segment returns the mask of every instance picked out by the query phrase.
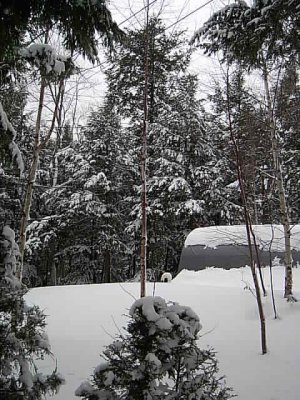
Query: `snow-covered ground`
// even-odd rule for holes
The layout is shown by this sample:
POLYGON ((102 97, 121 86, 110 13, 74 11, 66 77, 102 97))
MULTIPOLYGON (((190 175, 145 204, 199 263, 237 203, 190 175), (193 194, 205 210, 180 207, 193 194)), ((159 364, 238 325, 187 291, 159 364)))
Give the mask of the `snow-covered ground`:
MULTIPOLYGON (((275 321, 270 294, 263 300, 267 322, 268 355, 261 355, 259 323, 256 302, 251 290, 245 288, 249 285, 253 287, 249 268, 226 270, 212 268, 197 272, 183 271, 170 283, 147 284, 148 295, 156 295, 191 307, 199 316, 203 327, 199 344, 202 349, 212 345, 218 354, 220 373, 226 375, 227 384, 233 387, 238 400, 300 400, 299 362, 300 358, 299 332, 300 324, 300 301, 296 303, 287 303, 283 298, 283 267, 273 267, 276 304, 279 317, 275 321)), ((126 324, 128 311, 134 300, 139 297, 139 283, 127 283, 125 284, 111 284, 49 287, 32 289, 27 296, 28 303, 38 304, 48 316, 48 325, 47 330, 55 358, 42 367, 54 369, 57 360, 58 369, 65 377, 66 383, 53 399, 58 400, 68 400, 75 399, 74 392, 81 382, 90 376, 94 367, 99 364, 99 356, 104 346, 109 344, 120 328, 126 324)), ((294 293, 300 300, 300 269, 294 269, 294 293)), ((269 288, 269 273, 267 268, 264 272, 267 285, 269 288)))

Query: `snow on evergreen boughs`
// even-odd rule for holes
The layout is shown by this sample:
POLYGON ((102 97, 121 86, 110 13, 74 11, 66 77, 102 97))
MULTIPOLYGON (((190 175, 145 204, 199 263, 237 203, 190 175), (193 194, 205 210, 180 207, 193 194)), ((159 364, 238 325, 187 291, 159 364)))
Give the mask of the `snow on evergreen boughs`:
POLYGON ((237 60, 245 62, 249 66, 259 65, 260 61, 260 52, 264 48, 264 58, 274 60, 279 57, 296 58, 299 53, 299 25, 300 9, 297 1, 283 0, 278 1, 270 0, 256 1, 249 5, 244 0, 235 0, 237 1, 223 7, 212 15, 199 30, 195 32, 191 41, 200 43, 198 44, 210 55, 222 50, 225 59, 230 63, 232 63, 237 60), (270 29, 270 27, 276 27, 276 29, 270 29))
POLYGON ((71 58, 63 55, 57 54, 51 45, 47 44, 40 44, 34 43, 28 47, 20 49, 19 52, 20 56, 27 60, 31 65, 35 66, 42 71, 47 74, 53 74, 54 76, 58 76, 64 74, 70 75, 75 73, 76 69, 71 58))
POLYGON ((42 359, 47 355, 51 355, 49 342, 45 330, 45 316, 39 308, 35 306, 28 306, 24 300, 24 296, 27 291, 26 287, 15 277, 16 263, 19 255, 19 249, 15 241, 15 232, 8 226, 4 226, 1 237, 0 244, 1 253, 4 254, 2 265, 0 281, 0 398, 7 400, 30 400, 40 399, 46 394, 56 392, 64 380, 61 375, 54 371, 49 375, 45 375, 39 372, 35 364, 35 360, 42 359))
POLYGON ((83 382, 75 392, 76 396, 89 400, 115 400, 119 399, 154 400, 162 399, 171 400, 183 399, 204 400, 224 400, 232 397, 230 389, 225 386, 222 378, 217 378, 216 374, 218 370, 215 354, 212 350, 200 350, 196 343, 198 333, 201 328, 199 318, 190 307, 181 306, 175 303, 168 303, 160 297, 146 297, 135 301, 129 312, 131 319, 126 329, 126 335, 122 335, 106 348, 103 354, 104 361, 94 370, 93 383, 83 382))
POLYGON ((18 168, 21 174, 24 170, 24 164, 21 153, 15 141, 16 136, 16 132, 9 120, 6 113, 3 108, 1 101, 0 102, 0 128, 7 132, 7 131, 10 132, 11 136, 11 140, 9 146, 12 155, 12 159, 16 161, 18 168))

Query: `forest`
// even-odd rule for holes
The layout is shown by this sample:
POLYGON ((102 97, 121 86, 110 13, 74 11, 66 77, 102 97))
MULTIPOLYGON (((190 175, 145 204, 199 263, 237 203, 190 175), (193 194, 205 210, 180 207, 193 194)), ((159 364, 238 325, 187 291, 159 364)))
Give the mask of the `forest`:
MULTIPOLYGON (((290 238, 293 225, 298 224, 300 212, 300 104, 299 61, 300 9, 297 0, 267 0, 254 2, 251 6, 244 2, 232 2, 218 11, 191 37, 180 29, 169 30, 163 19, 149 12, 138 29, 121 28, 114 22, 106 0, 69 1, 31 0, 20 6, 17 2, 1 1, 0 6, 0 217, 1 247, 0 262, 2 303, 6 304, 7 282, 25 293, 28 287, 108 283, 140 280, 140 263, 147 264, 147 281, 158 281, 164 271, 176 275, 185 238, 190 231, 199 227, 246 224, 249 228, 249 240, 255 240, 250 224, 282 224, 285 232, 286 258, 285 298, 293 300, 290 238), (84 59, 95 65, 99 62, 99 53, 105 60, 104 70, 106 89, 103 99, 78 123, 79 80, 86 78, 79 60, 84 59), (200 92, 199 78, 190 68, 192 57, 197 51, 219 58, 221 74, 212 78, 213 85, 209 93, 200 92), (251 85, 254 74, 260 85, 251 85), (36 100, 35 105, 29 103, 33 95, 36 100)), ((48 383, 54 387, 57 383, 53 377, 48 383)), ((45 322, 40 314, 40 327, 45 322)))
MULTIPOLYGON (((85 127, 73 127, 72 114, 64 105, 64 90, 68 81, 79 71, 74 64, 59 75, 48 71, 31 56, 9 60, 9 70, 3 72, 0 92, 3 109, 16 132, 15 142, 22 154, 25 169, 21 174, 12 159, 15 154, 9 151, 9 134, 1 135, 1 220, 22 236, 20 228, 21 222, 26 226, 26 243, 23 247, 24 256, 23 279, 29 287, 36 286, 122 281, 134 278, 139 271, 140 247, 140 214, 141 178, 140 169, 144 79, 143 74, 144 50, 142 45, 146 27, 136 31, 128 30, 122 44, 115 44, 113 53, 107 51, 108 66, 105 70, 107 89, 103 103, 87 115, 85 127), (29 82, 33 79, 38 82, 37 95, 43 95, 35 122, 25 114, 29 82), (36 151, 36 142, 41 143, 34 177, 29 177, 36 151), (32 184, 28 214, 24 217, 25 199, 32 184)), ((153 16, 147 29, 149 37, 149 122, 147 144, 147 195, 148 243, 147 260, 149 279, 156 279, 165 271, 176 272, 185 237, 195 227, 215 225, 240 224, 244 218, 237 174, 234 141, 238 148, 240 168, 245 185, 247 205, 253 224, 282 223, 279 194, 275 176, 272 149, 275 138, 290 222, 295 225, 299 219, 299 101, 298 60, 294 54, 265 54, 265 61, 252 67, 261 74, 262 83, 260 92, 248 86, 249 68, 242 60, 223 67, 224 78, 215 82, 212 94, 199 100, 196 77, 188 69, 192 52, 199 51, 182 32, 167 32, 162 21, 153 16), (276 131, 270 134, 270 121, 276 131)), ((47 57, 46 51, 40 57, 47 57)))

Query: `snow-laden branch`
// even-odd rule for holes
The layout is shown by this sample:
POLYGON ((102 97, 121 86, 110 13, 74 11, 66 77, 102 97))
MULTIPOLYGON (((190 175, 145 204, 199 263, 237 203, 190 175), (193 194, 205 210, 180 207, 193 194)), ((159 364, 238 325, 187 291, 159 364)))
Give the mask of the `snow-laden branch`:
POLYGON ((1 101, 0 102, 0 126, 4 131, 4 132, 9 134, 10 138, 9 150, 10 150, 12 155, 12 159, 16 161, 17 166, 20 171, 21 175, 23 173, 24 169, 24 164, 21 153, 19 148, 15 142, 16 134, 16 132, 9 120, 6 113, 3 108, 1 101))

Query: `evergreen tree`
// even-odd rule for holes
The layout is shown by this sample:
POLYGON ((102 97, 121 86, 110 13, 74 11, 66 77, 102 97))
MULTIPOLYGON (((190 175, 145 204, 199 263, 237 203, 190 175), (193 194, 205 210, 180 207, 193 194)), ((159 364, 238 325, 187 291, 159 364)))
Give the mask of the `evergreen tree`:
MULTIPOLYGON (((243 219, 238 183, 236 177, 236 163, 233 144, 230 135, 230 128, 234 132, 234 136, 238 149, 242 176, 245 183, 245 189, 248 202, 247 206, 252 218, 253 223, 271 223, 278 218, 274 204, 274 198, 272 188, 273 181, 271 173, 272 167, 272 161, 270 151, 271 144, 268 132, 265 112, 245 84, 244 73, 240 67, 229 75, 227 81, 222 84, 218 83, 214 94, 210 97, 213 109, 211 126, 213 130, 213 134, 217 136, 220 160, 224 160, 227 167, 227 190, 221 190, 221 196, 227 196, 230 201, 228 213, 230 223, 241 223, 243 219)), ((222 178, 226 177, 226 168, 223 167, 222 178)))
MULTIPOLYGON (((205 135, 204 110, 196 99, 197 79, 187 71, 191 54, 183 34, 179 32, 167 33, 161 21, 156 18, 152 18, 147 29, 149 40, 149 82, 148 89, 149 111, 149 127, 147 156, 148 222, 148 261, 149 269, 161 271, 168 270, 176 271, 182 246, 187 231, 204 223, 205 215, 202 194, 200 168, 213 157, 209 137, 205 135)), ((130 142, 134 151, 133 158, 139 166, 141 143, 141 125, 143 109, 142 96, 144 85, 144 49, 143 44, 146 27, 136 31, 128 31, 128 41, 109 59, 111 65, 107 70, 107 77, 109 96, 121 116, 126 118, 128 122, 127 135, 131 137, 130 142)), ((136 192, 130 198, 131 217, 127 230, 131 233, 133 241, 138 235, 140 224, 140 182, 136 180, 136 192)))
POLYGON ((223 52, 225 59, 230 63, 238 61, 244 63, 246 67, 259 65, 262 60, 262 49, 263 51, 263 57, 266 61, 289 60, 297 59, 300 53, 299 40, 299 32, 300 12, 297 2, 286 0, 258 0, 249 5, 243 1, 236 1, 224 7, 212 15, 212 16, 195 34, 192 41, 199 40, 206 53, 211 54, 215 53, 219 51, 223 52))
POLYGON ((277 125, 283 148, 282 153, 283 169, 288 203, 291 214, 291 221, 293 224, 298 222, 300 209, 299 187, 300 159, 299 157, 300 143, 299 139, 300 125, 299 113, 300 101, 299 76, 296 63, 291 63, 283 72, 278 88, 274 87, 274 97, 276 101, 275 106, 275 116, 277 125))
POLYGON ((41 31, 47 31, 51 29, 56 29, 61 36, 65 47, 73 52, 78 51, 82 54, 90 59, 94 60, 98 53, 97 45, 99 36, 103 39, 105 43, 111 45, 113 39, 120 39, 122 32, 113 20, 111 14, 106 5, 106 0, 82 0, 80 1, 72 0, 68 2, 61 0, 54 4, 51 0, 29 0, 22 3, 6 0, 1 2, 0 7, 0 35, 2 39, 0 50, 0 61, 7 57, 11 62, 11 57, 14 52, 27 38, 25 34, 29 32, 32 38, 40 35, 41 31))
POLYGON ((55 185, 47 188, 41 196, 41 201, 43 205, 42 218, 37 218, 28 226, 27 259, 32 265, 40 265, 41 270, 39 274, 40 278, 44 284, 55 283, 51 277, 52 269, 56 278, 56 282, 61 284, 92 283, 109 282, 113 280, 121 281, 128 278, 131 253, 129 240, 124 231, 128 211, 125 204, 132 187, 132 166, 130 160, 130 153, 127 148, 128 144, 122 135, 119 118, 109 104, 108 102, 89 115, 87 126, 82 132, 82 138, 81 142, 74 141, 57 152, 57 165, 55 185))
POLYGON ((232 397, 231 390, 224 385, 224 381, 216 376, 218 370, 215 354, 212 350, 200 350, 196 343, 198 333, 201 328, 198 316, 188 307, 181 306, 175 303, 168 304, 161 297, 144 297, 133 304, 130 310, 130 320, 125 332, 106 348, 103 354, 104 361, 94 370, 93 383, 83 382, 74 394, 88 400, 128 399, 141 400, 152 399, 183 400, 191 398, 197 400, 224 400, 232 397))
POLYGON ((15 242, 15 234, 9 226, 4 225, 0 238, 0 275, 0 388, 0 398, 8 400, 34 400, 41 399, 47 394, 54 394, 65 380, 55 371, 49 375, 42 374, 37 368, 36 361, 45 357, 51 355, 49 342, 45 330, 45 316, 37 306, 28 306, 23 299, 27 291, 26 287, 19 282, 15 275, 16 271, 16 261, 19 254, 18 246, 15 242))

